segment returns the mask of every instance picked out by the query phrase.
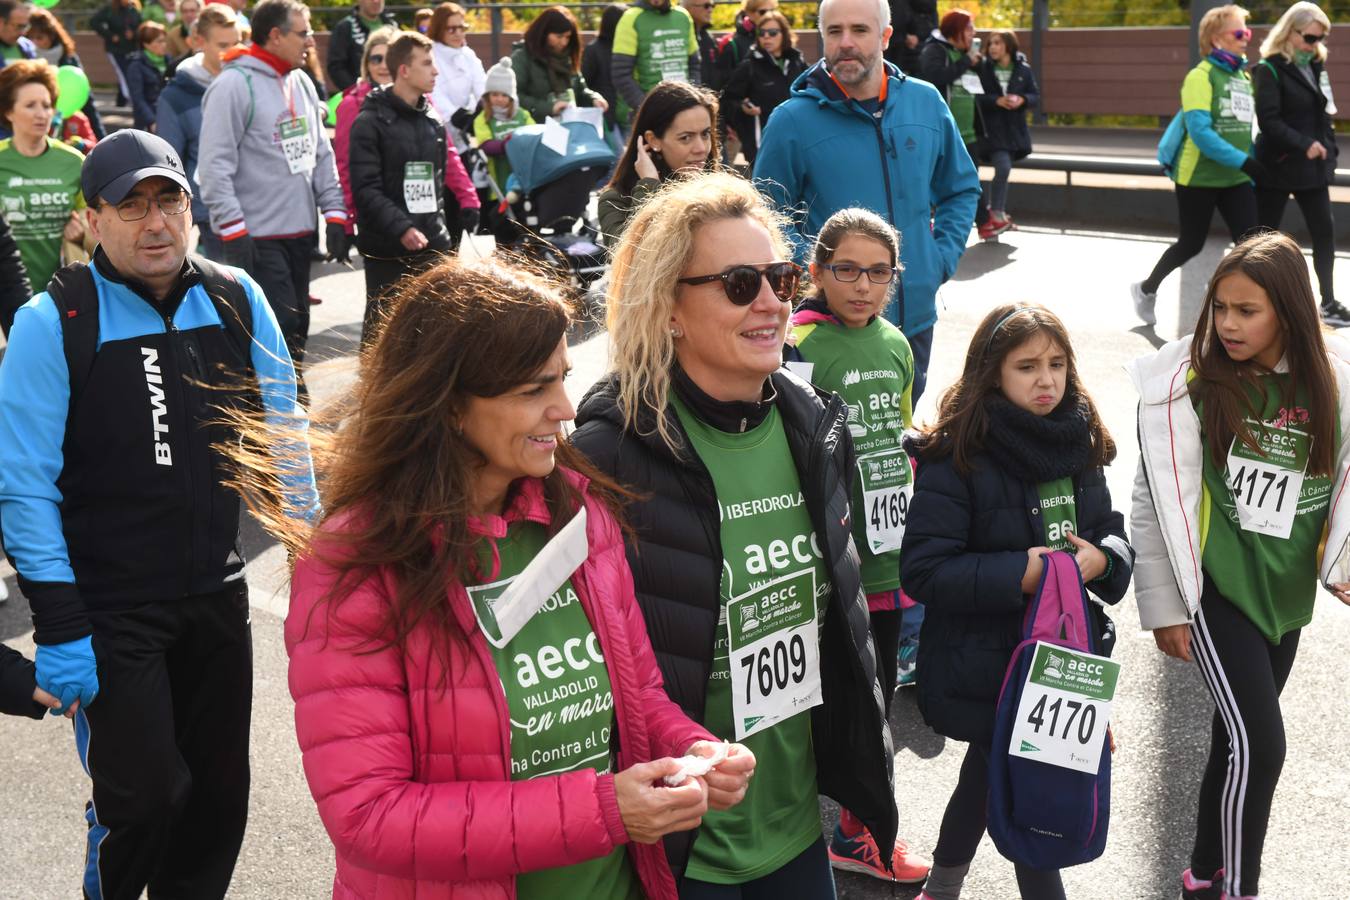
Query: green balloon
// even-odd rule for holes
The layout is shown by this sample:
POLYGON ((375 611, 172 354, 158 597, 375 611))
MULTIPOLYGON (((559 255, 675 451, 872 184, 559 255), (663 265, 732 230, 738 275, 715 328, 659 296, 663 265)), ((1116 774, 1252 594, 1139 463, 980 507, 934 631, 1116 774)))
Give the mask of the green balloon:
POLYGON ((36 5, 43 8, 51 8, 57 5, 58 0, 32 0, 36 5))
POLYGON ((327 124, 331 127, 336 127, 336 119, 337 109, 344 95, 341 93, 334 93, 328 100, 327 104, 328 110, 327 124))
POLYGON ((63 116, 67 117, 83 108, 90 96, 90 82, 84 71, 77 66, 67 65, 58 68, 57 73, 58 99, 57 97, 56 108, 63 116))

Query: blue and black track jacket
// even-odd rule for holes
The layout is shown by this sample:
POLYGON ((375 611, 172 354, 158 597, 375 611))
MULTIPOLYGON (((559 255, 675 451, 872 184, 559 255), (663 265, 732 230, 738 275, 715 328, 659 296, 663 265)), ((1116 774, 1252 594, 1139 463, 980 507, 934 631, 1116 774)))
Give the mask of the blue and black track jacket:
MULTIPOLYGON (((213 446, 237 437, 220 413, 260 402, 270 420, 303 423, 296 401, 294 370, 275 318, 259 286, 241 270, 231 270, 247 295, 252 317, 252 340, 247 360, 239 340, 230 339, 190 257, 176 290, 162 301, 117 274, 99 248, 91 269, 98 296, 98 349, 82 390, 73 402, 58 303, 43 291, 18 310, 0 371, 0 512, 5 548, 18 570, 20 587, 31 603, 38 644, 62 643, 92 633, 85 609, 124 607, 209 592, 241 577, 244 563, 238 547, 239 496, 227 486, 226 460, 213 446)), ((288 486, 316 509, 312 469, 306 456, 288 475, 288 486)))

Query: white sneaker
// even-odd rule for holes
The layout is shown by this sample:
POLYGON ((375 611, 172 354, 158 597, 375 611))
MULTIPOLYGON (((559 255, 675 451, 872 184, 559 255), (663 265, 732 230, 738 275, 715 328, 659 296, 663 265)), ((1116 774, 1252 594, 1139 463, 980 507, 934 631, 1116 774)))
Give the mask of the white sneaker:
POLYGON ((7 601, 9 597, 9 591, 6 582, 0 577, 0 603, 7 601))
POLYGON ((1136 315, 1147 325, 1155 325, 1157 321, 1155 312, 1156 298, 1156 293, 1148 293, 1144 291, 1142 286, 1143 282, 1131 284, 1130 290, 1136 315))

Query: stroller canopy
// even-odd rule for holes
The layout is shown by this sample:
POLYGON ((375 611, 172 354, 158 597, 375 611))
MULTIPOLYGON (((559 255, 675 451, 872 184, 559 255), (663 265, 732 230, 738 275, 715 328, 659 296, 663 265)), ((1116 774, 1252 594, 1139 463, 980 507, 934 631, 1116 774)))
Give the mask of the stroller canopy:
POLYGON ((587 122, 561 123, 568 132, 567 154, 561 155, 544 145, 542 138, 546 128, 542 125, 526 126, 515 130, 506 144, 506 153, 514 174, 519 180, 524 191, 529 193, 563 176, 584 168, 610 165, 615 158, 614 152, 600 136, 593 125, 587 122))

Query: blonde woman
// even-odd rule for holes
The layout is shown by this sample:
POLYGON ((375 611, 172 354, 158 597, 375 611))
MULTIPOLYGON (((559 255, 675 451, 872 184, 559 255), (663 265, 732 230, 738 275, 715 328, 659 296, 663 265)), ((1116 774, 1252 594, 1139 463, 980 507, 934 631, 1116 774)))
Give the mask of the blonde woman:
POLYGON ((351 212, 346 228, 348 235, 355 234, 355 210, 349 170, 350 140, 352 125, 368 94, 377 87, 392 83, 393 77, 385 62, 388 45, 398 33, 397 27, 382 27, 370 34, 365 43, 361 59, 359 77, 356 83, 344 91, 337 108, 333 144, 336 163, 347 209, 351 212))
POLYGON ((1262 61, 1251 70, 1260 132, 1256 140, 1254 156, 1268 169, 1268 176, 1257 181, 1256 190, 1259 225, 1279 231, 1286 202, 1292 193, 1312 236, 1314 266, 1320 287, 1320 310, 1323 323, 1336 328, 1350 326, 1350 310, 1335 300, 1333 279, 1335 229, 1328 189, 1335 173, 1338 151, 1332 120, 1336 107, 1325 65, 1330 24, 1327 15, 1312 2, 1297 2, 1285 12, 1261 47, 1262 61))
POLYGON ((1245 52, 1251 37, 1245 8, 1231 4, 1206 11, 1198 28, 1198 44, 1203 60, 1187 74, 1180 92, 1186 135, 1168 174, 1174 180, 1179 216, 1179 238, 1161 257, 1147 278, 1130 286, 1136 313, 1145 324, 1155 324, 1157 291, 1162 281, 1203 249, 1215 208, 1222 215, 1235 244, 1258 223, 1253 179, 1260 175, 1260 165, 1249 155, 1254 114, 1251 81, 1247 74, 1245 52))
POLYGON ((708 174, 670 181, 635 213, 615 251, 608 302, 614 369, 583 402, 573 443, 610 477, 636 490, 625 511, 632 527, 627 546, 639 600, 668 693, 690 717, 712 730, 713 723, 754 752, 759 774, 739 811, 710 812, 691 842, 667 842, 682 899, 726 896, 727 886, 776 898, 834 898, 833 880, 820 826, 817 792, 832 796, 866 823, 887 860, 897 832, 890 751, 857 556, 851 549, 847 510, 854 457, 843 400, 823 400, 809 385, 779 368, 784 338, 800 278, 779 219, 751 184, 730 174, 708 174))

